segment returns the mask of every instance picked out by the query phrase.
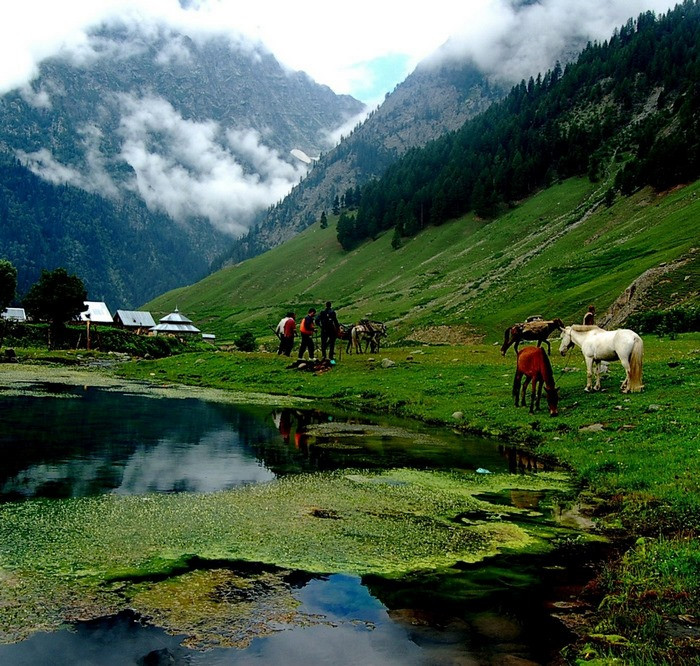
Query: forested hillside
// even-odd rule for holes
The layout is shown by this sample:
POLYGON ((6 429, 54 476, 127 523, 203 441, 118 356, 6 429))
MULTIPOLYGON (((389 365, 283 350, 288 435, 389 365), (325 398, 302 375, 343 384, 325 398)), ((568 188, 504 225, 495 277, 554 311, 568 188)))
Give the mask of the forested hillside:
POLYGON ((166 215, 151 212, 141 200, 134 196, 125 196, 115 201, 66 185, 58 186, 47 182, 33 174, 10 155, 0 152, 0 257, 10 259, 18 271, 18 294, 20 299, 39 277, 42 269, 52 270, 57 267, 67 267, 84 281, 90 300, 105 300, 112 309, 134 307, 153 295, 206 275, 218 244, 222 243, 224 236, 202 220, 185 225, 176 225, 166 215))
POLYGON ((222 259, 221 265, 239 261, 256 255, 288 239, 317 220, 324 210, 330 212, 334 201, 343 197, 348 190, 353 190, 382 175, 390 165, 411 149, 425 144, 447 132, 454 131, 507 93, 508 87, 492 81, 472 61, 452 62, 440 66, 423 63, 388 95, 384 102, 334 148, 320 157, 306 177, 279 203, 259 215, 255 225, 222 259))
POLYGON ((422 149, 415 149, 389 168, 384 176, 363 188, 357 216, 345 216, 338 228, 338 239, 347 249, 385 229, 395 228, 395 246, 404 236, 411 236, 429 224, 439 224, 473 209, 480 217, 489 218, 539 189, 569 176, 586 175, 594 182, 614 172, 615 178, 609 197, 618 192, 627 194, 647 184, 659 189, 695 179, 700 172, 700 7, 695 0, 688 0, 660 18, 648 12, 629 22, 604 43, 589 44, 574 65, 556 68, 514 88, 508 96, 457 131, 437 140, 422 149))

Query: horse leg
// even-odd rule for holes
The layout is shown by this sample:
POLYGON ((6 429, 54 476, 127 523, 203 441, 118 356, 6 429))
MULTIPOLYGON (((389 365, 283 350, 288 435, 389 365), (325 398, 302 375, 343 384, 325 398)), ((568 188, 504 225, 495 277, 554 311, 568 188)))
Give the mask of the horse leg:
POLYGON ((551 345, 548 339, 546 339, 543 341, 547 344, 548 352, 548 356, 551 356, 551 345))
POLYGON ((587 382, 584 391, 589 393, 592 389, 592 382, 593 362, 593 358, 586 356, 585 358, 587 373, 587 382))
POLYGON ((625 378, 622 382, 620 388, 623 393, 628 393, 629 391, 630 364, 629 359, 620 356, 621 363, 625 370, 625 378))
POLYGON ((529 412, 532 414, 534 411, 535 403, 537 406, 538 411, 539 409, 539 393, 541 390, 541 384, 538 378, 534 378, 532 381, 532 386, 530 404, 530 408, 529 412))
POLYGON ((522 406, 526 406, 526 394, 528 386, 531 380, 531 378, 527 375, 525 375, 525 380, 522 387, 521 398, 521 402, 522 406))
POLYGON ((521 385, 522 373, 516 370, 513 386, 512 393, 514 400, 515 406, 518 407, 519 405, 519 398, 521 385))
POLYGON ((594 389, 596 391, 601 391, 601 386, 600 367, 601 363, 600 359, 595 361, 596 377, 596 383, 594 389))
POLYGON ((540 407, 541 396, 544 384, 544 381, 542 377, 538 377, 536 381, 537 387, 536 409, 539 411, 540 407))

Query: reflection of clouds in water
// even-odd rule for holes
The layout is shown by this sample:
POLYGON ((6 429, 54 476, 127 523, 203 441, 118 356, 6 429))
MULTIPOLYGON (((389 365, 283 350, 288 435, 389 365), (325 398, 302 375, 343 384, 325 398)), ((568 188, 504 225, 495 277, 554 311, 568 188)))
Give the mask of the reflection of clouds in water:
POLYGON ((275 478, 274 474, 249 455, 241 451, 240 435, 228 429, 209 432, 195 445, 171 439, 163 439, 156 446, 141 447, 131 455, 124 465, 121 485, 113 491, 119 494, 141 494, 149 492, 187 491, 192 492, 211 492, 244 484, 265 482, 275 478))
POLYGON ((96 460, 78 459, 56 464, 44 463, 29 466, 6 480, 0 487, 0 494, 5 496, 18 495, 28 497, 46 495, 46 488, 51 486, 65 488, 66 491, 58 495, 76 497, 92 494, 90 490, 94 485, 96 478, 105 477, 104 460, 96 460))
POLYGON ((111 490, 119 494, 141 494, 149 492, 171 492, 175 491, 212 492, 244 484, 266 482, 276 476, 242 447, 246 444, 237 432, 227 428, 212 431, 195 441, 166 438, 154 444, 140 445, 126 458, 113 459, 109 456, 113 451, 96 451, 55 463, 39 463, 28 466, 0 484, 0 495, 31 497, 45 496, 62 497, 81 497, 111 490))
MULTIPOLYGON (((322 618, 322 623, 313 627, 287 629, 283 632, 254 641, 247 649, 236 654, 235 659, 226 660, 230 653, 221 650, 215 663, 243 665, 252 664, 332 664, 340 666, 347 664, 370 664, 378 666, 402 666, 435 663, 426 651, 416 644, 405 628, 390 619, 385 607, 368 590, 356 576, 334 575, 326 579, 313 580, 295 593, 302 603, 299 610, 322 618)), ((192 665, 206 664, 208 660, 195 657, 192 665)))

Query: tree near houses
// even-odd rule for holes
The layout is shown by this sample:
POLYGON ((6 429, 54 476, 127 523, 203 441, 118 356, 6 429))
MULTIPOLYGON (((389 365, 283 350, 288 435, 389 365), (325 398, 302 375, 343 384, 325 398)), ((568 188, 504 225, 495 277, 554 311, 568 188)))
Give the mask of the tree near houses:
MULTIPOLYGON (((17 284, 17 269, 12 263, 4 259, 0 259, 0 312, 3 312, 7 306, 11 303, 15 296, 17 284)), ((2 345, 5 333, 5 319, 0 319, 0 346, 2 345)))
POLYGON ((10 304, 14 298, 17 285, 17 269, 12 263, 4 259, 0 259, 0 312, 4 311, 10 304))
POLYGON ((39 279, 29 290, 24 300, 24 306, 29 316, 36 320, 50 322, 48 348, 59 346, 63 339, 65 330, 65 323, 75 317, 81 312, 85 310, 84 302, 87 297, 87 292, 81 279, 74 275, 69 275, 64 268, 58 268, 52 271, 43 270, 39 279))

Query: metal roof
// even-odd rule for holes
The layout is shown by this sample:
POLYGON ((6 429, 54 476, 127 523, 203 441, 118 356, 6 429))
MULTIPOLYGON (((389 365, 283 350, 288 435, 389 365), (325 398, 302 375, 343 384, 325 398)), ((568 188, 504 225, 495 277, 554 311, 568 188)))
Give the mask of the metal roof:
POLYGON ((160 323, 150 330, 154 332, 175 333, 200 333, 200 330, 192 324, 191 320, 181 314, 177 308, 173 312, 160 319, 160 323))
POLYGON ((146 327, 150 328, 156 325, 151 313, 147 311, 137 311, 117 310, 115 317, 118 317, 124 326, 141 327, 146 327))
POLYGON ((174 312, 169 314, 164 317, 160 319, 160 323, 186 324, 192 324, 192 321, 185 316, 181 314, 177 308, 176 308, 174 312))
POLYGON ((94 323, 113 323, 113 318, 104 302, 99 302, 83 301, 87 309, 79 314, 79 319, 82 321, 90 321, 94 323))
POLYGON ((156 332, 175 333, 200 333, 200 330, 191 324, 162 323, 161 323, 149 330, 156 332))
POLYGON ((22 321, 26 321, 26 316, 24 308, 15 308, 7 307, 2 314, 2 318, 9 320, 22 321))

